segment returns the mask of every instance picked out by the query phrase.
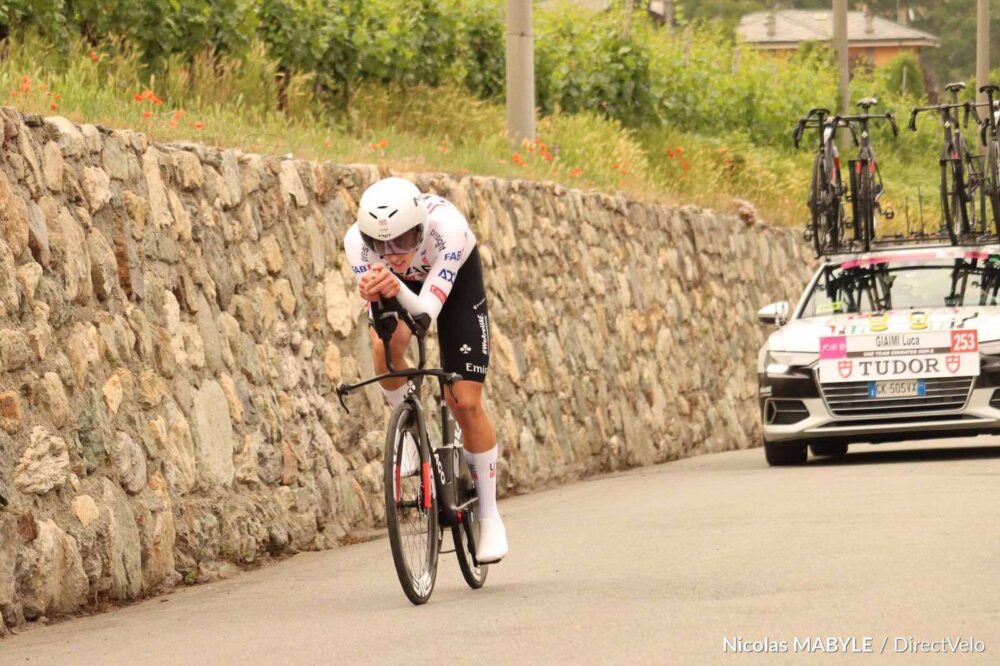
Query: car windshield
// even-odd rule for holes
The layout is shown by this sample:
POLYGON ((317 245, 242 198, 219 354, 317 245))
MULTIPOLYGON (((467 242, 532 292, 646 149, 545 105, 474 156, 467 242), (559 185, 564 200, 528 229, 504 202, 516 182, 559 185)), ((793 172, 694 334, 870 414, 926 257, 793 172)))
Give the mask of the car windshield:
POLYGON ((947 307, 997 305, 997 294, 1000 287, 1000 255, 991 255, 987 258, 962 259, 942 259, 934 261, 890 261, 868 265, 856 265, 860 262, 847 262, 838 266, 827 266, 816 283, 802 311, 802 317, 812 317, 840 313, 863 313, 882 312, 894 309, 916 309, 947 307))

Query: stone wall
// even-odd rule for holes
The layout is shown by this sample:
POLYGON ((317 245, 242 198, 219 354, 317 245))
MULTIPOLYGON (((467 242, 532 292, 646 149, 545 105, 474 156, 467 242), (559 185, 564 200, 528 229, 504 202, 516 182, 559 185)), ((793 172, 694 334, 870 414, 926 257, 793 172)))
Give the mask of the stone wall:
MULTIPOLYGON (((0 608, 5 626, 75 611, 105 600, 133 600, 185 581, 209 580, 270 556, 341 544, 382 522, 381 465, 384 411, 376 388, 352 398, 350 416, 336 404, 333 386, 370 374, 370 350, 353 277, 340 252, 361 190, 380 175, 373 167, 311 163, 189 144, 153 145, 141 134, 1 111, 0 116, 0 491, 10 504, 0 512, 0 608)), ((791 233, 692 208, 671 208, 538 183, 430 175, 417 177, 418 185, 452 199, 470 218, 480 239, 493 315, 493 361, 487 391, 501 442, 501 491, 510 494, 603 471, 754 444, 758 436, 753 362, 764 333, 754 320, 757 306, 798 290, 807 276, 808 254, 791 233)))

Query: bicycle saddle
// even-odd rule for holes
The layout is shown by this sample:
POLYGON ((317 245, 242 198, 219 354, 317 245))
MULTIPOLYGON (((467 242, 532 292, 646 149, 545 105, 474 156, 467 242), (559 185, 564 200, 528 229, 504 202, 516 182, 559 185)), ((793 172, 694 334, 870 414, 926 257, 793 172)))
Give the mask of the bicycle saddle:
POLYGON ((866 110, 878 103, 876 98, 867 98, 860 100, 856 105, 861 108, 866 110))
POLYGON ((963 82, 953 82, 946 85, 945 87, 946 91, 955 92, 966 89, 966 84, 963 82))
POLYGON ((987 84, 979 87, 978 91, 982 93, 991 92, 995 92, 1000 91, 1000 86, 991 84, 987 84))

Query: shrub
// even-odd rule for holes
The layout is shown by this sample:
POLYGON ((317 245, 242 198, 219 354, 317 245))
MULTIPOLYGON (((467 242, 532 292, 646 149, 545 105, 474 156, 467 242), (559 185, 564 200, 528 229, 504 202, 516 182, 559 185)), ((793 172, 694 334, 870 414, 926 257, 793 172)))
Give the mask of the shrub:
POLYGON ((886 89, 891 92, 920 100, 925 99, 924 76, 918 60, 914 54, 904 52, 896 56, 885 66, 884 79, 886 89))
POLYGON ((657 122, 657 99, 653 89, 653 75, 648 35, 637 26, 636 34, 644 34, 644 38, 627 38, 623 35, 621 17, 616 11, 594 16, 577 7, 564 4, 550 11, 540 13, 536 30, 536 88, 538 92, 537 104, 544 114, 558 110, 569 113, 592 111, 631 126, 657 122))
POLYGON ((498 0, 459 0, 455 9, 464 8, 465 14, 462 23, 462 32, 459 39, 456 75, 466 90, 483 99, 502 98, 505 92, 505 26, 504 9, 498 0))

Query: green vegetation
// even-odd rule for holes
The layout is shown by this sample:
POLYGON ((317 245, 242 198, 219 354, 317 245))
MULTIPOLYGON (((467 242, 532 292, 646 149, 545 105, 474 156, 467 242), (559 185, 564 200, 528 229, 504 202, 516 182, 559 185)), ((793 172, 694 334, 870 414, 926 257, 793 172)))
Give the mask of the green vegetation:
MULTIPOLYGON (((836 107, 835 77, 828 49, 808 44, 787 61, 736 45, 726 28, 706 23, 667 33, 654 27, 637 11, 626 33, 621 9, 594 16, 566 3, 536 11, 539 138, 512 150, 504 136, 503 81, 503 14, 500 0, 418 0, 401 13, 395 0, 340 0, 332 12, 322 0, 198 0, 180 3, 119 0, 113 2, 0 0, 0 29, 7 26, 12 34, 0 72, 0 103, 33 112, 65 115, 75 120, 142 129, 158 140, 191 139, 257 151, 344 162, 371 162, 401 170, 434 170, 562 181, 566 185, 624 191, 638 197, 731 208, 734 197, 751 201, 768 221, 798 225, 804 222, 811 144, 795 152, 790 137, 794 120, 812 106, 836 107)), ((925 220, 935 219, 937 126, 928 117, 917 134, 894 140, 884 128, 875 132, 889 202, 901 215, 907 199, 915 212, 918 186, 922 186, 925 220)), ((904 120, 920 94, 918 64, 904 56, 880 71, 859 70, 852 86, 856 97, 876 95, 904 120)))

